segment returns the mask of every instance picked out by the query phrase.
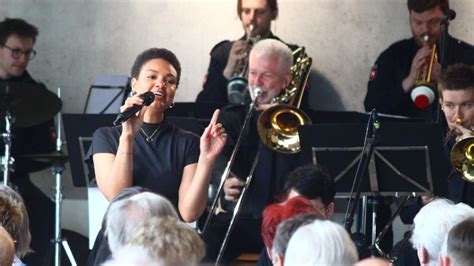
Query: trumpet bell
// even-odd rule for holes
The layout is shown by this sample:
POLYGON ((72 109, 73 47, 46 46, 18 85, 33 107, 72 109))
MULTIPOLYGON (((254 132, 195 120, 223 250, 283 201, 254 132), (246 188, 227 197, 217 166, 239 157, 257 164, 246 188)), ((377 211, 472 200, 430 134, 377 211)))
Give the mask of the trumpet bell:
POLYGON ((275 151, 288 154, 298 153, 301 150, 299 138, 298 128, 303 125, 311 124, 311 121, 307 114, 296 107, 284 104, 280 104, 271 107, 264 111, 260 116, 257 125, 257 130, 262 141, 266 146, 275 151))
POLYGON ((456 142, 451 151, 451 161, 453 168, 461 174, 463 179, 468 182, 474 182, 474 136, 470 136, 472 137, 467 137, 460 140, 460 141, 456 142))

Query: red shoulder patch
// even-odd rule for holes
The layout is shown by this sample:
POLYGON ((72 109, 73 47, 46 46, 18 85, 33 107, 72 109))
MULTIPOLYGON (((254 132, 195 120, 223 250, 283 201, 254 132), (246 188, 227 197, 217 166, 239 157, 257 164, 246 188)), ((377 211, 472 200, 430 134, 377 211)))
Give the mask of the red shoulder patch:
POLYGON ((375 64, 372 68, 370 73, 369 80, 370 81, 372 81, 376 79, 377 75, 377 65, 375 64))

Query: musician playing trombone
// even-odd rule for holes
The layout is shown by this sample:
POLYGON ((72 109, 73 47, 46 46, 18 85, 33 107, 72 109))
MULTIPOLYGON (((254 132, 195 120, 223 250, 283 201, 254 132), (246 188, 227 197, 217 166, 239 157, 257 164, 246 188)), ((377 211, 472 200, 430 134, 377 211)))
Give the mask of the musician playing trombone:
MULTIPOLYGON (((248 59, 248 53, 253 43, 256 39, 272 39, 281 40, 271 32, 271 22, 277 18, 279 10, 277 0, 238 0, 237 5, 237 14, 242 23, 244 34, 239 40, 231 41, 226 40, 215 45, 210 54, 210 61, 207 73, 204 79, 203 89, 197 97, 196 102, 207 102, 229 104, 227 89, 228 82, 232 77, 239 68, 242 63, 248 59)), ((291 50, 295 50, 298 46, 287 44, 291 50)))
MULTIPOLYGON (((450 154, 452 147, 456 142, 465 137, 474 136, 474 65, 469 66, 462 64, 458 64, 449 67, 446 73, 443 77, 439 87, 440 95, 439 103, 446 119, 450 132, 454 132, 453 136, 448 136, 446 148, 446 152, 450 154)), ((449 183, 448 198, 454 201, 455 203, 462 202, 474 207, 474 184, 463 179, 461 173, 454 171, 448 181, 449 183)))
POLYGON ((287 87, 291 80, 290 68, 293 62, 292 52, 286 45, 279 41, 272 39, 266 39, 255 44, 250 52, 248 81, 250 93, 258 106, 248 122, 247 127, 243 129, 243 125, 249 106, 235 106, 223 109, 218 120, 226 129, 228 140, 215 165, 213 176, 218 184, 222 178, 226 178, 223 188, 224 192, 220 198, 221 212, 215 217, 203 236, 207 246, 207 260, 215 260, 218 254, 232 215, 232 211, 244 185, 244 180, 248 175, 254 160, 259 160, 244 201, 243 202, 227 247, 223 259, 225 263, 244 252, 253 252, 260 253, 263 247, 260 231, 262 212, 265 206, 273 201, 276 194, 283 189, 283 184, 288 173, 301 163, 297 154, 279 154, 261 144, 257 129, 257 120, 261 112, 270 106, 272 99, 280 94, 283 89, 287 87), (229 177, 220 177, 234 149, 241 130, 245 130, 244 135, 229 177), (262 92, 257 98, 254 92, 258 90, 262 92), (256 157, 259 146, 261 146, 260 155, 256 157))
MULTIPOLYGON (((380 55, 373 66, 370 75, 367 93, 365 97, 364 104, 366 111, 371 111, 374 107, 378 112, 397 115, 422 118, 429 121, 434 118, 437 107, 436 102, 423 109, 419 109, 412 100, 411 93, 416 81, 418 72, 427 71, 427 62, 432 52, 433 44, 439 44, 444 27, 443 22, 447 23, 448 12, 453 12, 449 6, 449 0, 406 0, 409 13, 409 19, 412 38, 395 42, 380 55)), ((447 35, 446 65, 458 63, 474 64, 474 48, 470 45, 447 35)), ((435 60, 432 68, 431 81, 438 82, 441 71, 441 64, 435 60)), ((432 91, 437 94, 436 88, 432 91)), ((438 59, 440 54, 438 48, 438 59)))

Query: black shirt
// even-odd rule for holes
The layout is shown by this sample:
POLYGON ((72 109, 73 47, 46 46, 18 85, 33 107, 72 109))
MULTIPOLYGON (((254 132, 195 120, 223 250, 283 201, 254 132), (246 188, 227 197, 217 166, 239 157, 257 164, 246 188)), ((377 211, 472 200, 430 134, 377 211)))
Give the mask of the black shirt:
MULTIPOLYGON (((199 156, 199 137, 193 133, 180 129, 169 123, 165 120, 163 123, 158 125, 148 124, 144 123, 142 128, 149 135, 156 129, 158 130, 150 144, 147 142, 143 133, 139 131, 134 139, 133 156, 133 186, 140 186, 162 195, 172 202, 176 208, 178 205, 179 188, 181 181, 184 167, 190 164, 197 163, 199 156)), ((91 146, 84 160, 92 166, 93 163, 92 156, 97 153, 107 153, 116 154, 118 148, 122 127, 120 126, 99 128, 94 132, 91 146)))

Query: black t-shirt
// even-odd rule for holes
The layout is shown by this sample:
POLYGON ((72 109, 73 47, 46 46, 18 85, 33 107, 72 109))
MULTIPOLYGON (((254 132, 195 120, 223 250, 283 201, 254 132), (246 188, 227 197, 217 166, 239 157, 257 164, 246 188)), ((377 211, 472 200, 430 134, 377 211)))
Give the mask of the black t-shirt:
MULTIPOLYGON (((143 132, 138 132, 134 140, 133 155, 133 185, 143 187, 164 196, 172 202, 174 206, 178 207, 178 193, 181 182, 184 167, 197 162, 199 157, 199 137, 193 133, 180 129, 165 121, 159 125, 143 123, 142 129, 150 136, 155 129, 158 129, 151 143, 147 142, 143 132)), ((92 155, 99 153, 107 153, 116 154, 118 147, 122 126, 98 128, 94 133, 91 146, 86 156, 85 160, 92 168, 93 164, 92 155)))

